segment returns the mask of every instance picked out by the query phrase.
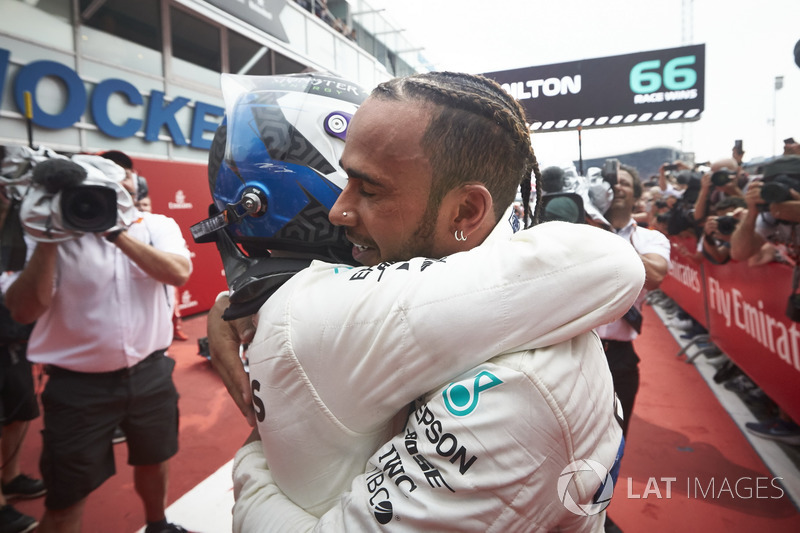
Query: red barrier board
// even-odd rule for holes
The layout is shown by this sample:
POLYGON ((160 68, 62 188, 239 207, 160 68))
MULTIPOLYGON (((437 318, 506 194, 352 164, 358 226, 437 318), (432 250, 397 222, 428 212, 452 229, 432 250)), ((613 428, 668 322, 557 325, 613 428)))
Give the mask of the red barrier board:
POLYGON ((739 366, 773 400, 796 420, 800 420, 800 331, 797 324, 786 316, 787 301, 791 291, 792 267, 775 262, 755 267, 748 266, 746 262, 731 261, 722 265, 714 264, 696 255, 696 238, 671 236, 671 268, 660 289, 707 329, 713 342, 739 366))
POLYGON ((792 268, 784 264, 772 263, 751 268, 747 263, 732 261, 723 265, 705 264, 709 329, 713 342, 724 352, 779 405, 796 420, 800 420, 800 332, 797 324, 786 316, 787 301, 791 291, 792 268))
POLYGON ((227 288, 221 261, 216 247, 213 243, 199 244, 194 243, 189 228, 194 224, 208 217, 208 207, 212 201, 208 187, 207 168, 205 164, 165 161, 136 158, 134 164, 135 171, 146 178, 152 203, 153 212, 171 217, 178 223, 191 253, 193 265, 193 270, 188 283, 178 289, 177 304, 183 317, 206 311, 213 305, 216 295, 227 288))
POLYGON ((705 303, 706 299, 703 272, 703 262, 698 262, 694 258, 697 242, 694 238, 671 237, 671 268, 661 285, 661 290, 667 294, 686 312, 708 330, 708 323, 705 303))

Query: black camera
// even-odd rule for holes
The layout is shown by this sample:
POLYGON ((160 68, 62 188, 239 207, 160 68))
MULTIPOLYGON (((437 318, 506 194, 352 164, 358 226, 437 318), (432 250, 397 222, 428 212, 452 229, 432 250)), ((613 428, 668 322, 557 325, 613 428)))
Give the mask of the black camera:
POLYGON ((617 184, 619 167, 620 163, 618 159, 607 159, 604 163, 601 169, 601 175, 603 179, 611 185, 614 186, 617 184))
POLYGON ((734 172, 726 168, 723 168, 711 174, 711 183, 715 186, 724 186, 728 184, 731 180, 734 172))
POLYGON ((586 223, 586 216, 583 204, 583 200, 579 194, 568 192, 560 193, 547 193, 542 196, 542 203, 541 216, 542 222, 555 221, 561 221, 573 223, 586 223))
POLYGON ((663 167, 664 171, 672 171, 680 169, 678 164, 665 164, 663 167))
POLYGON ((65 229, 76 231, 100 233, 108 230, 117 224, 117 194, 115 190, 101 185, 79 185, 62 189, 60 203, 62 218, 62 223, 65 229))
POLYGON ((42 161, 33 169, 32 184, 52 195, 60 193, 59 207, 63 229, 73 231, 101 233, 113 227, 117 224, 117 193, 115 189, 101 185, 86 183, 87 171, 80 165, 68 159, 55 158, 42 161))
POLYGON ((800 191, 800 180, 795 177, 791 177, 784 174, 776 176, 765 182, 761 189, 761 197, 767 204, 784 202, 792 199, 790 190, 800 191))
POLYGON ((697 230, 697 224, 694 218, 693 209, 682 204, 678 204, 668 214, 669 218, 667 224, 667 231, 669 235, 677 235, 687 230, 697 230))
POLYGON ((725 215, 727 216, 721 216, 717 218, 717 230, 720 234, 725 235, 731 235, 734 231, 739 221, 733 216, 725 215))
POLYGON ((800 322, 800 294, 792 294, 788 299, 786 311, 786 316, 795 322, 800 322))

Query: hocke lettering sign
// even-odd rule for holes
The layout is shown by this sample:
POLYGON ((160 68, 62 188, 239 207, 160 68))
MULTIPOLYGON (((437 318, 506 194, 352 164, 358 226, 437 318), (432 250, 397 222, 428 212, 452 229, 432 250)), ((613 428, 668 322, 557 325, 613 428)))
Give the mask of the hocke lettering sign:
POLYGON ((612 127, 665 122, 682 122, 699 120, 704 107, 705 44, 555 64, 488 73, 483 74, 496 81, 524 107, 532 131, 560 131, 581 128, 612 127))
POLYGON ((225 111, 220 106, 179 96, 167 97, 163 91, 152 90, 144 96, 131 82, 114 78, 104 79, 92 85, 82 80, 76 71, 66 65, 50 60, 33 61, 18 68, 12 78, 7 76, 11 63, 9 50, 0 49, 0 99, 5 99, 8 91, 20 113, 25 114, 25 93, 31 93, 32 123, 36 126, 52 130, 72 128, 84 119, 93 121, 99 131, 115 139, 124 139, 141 133, 146 142, 158 142, 164 134, 172 144, 206 150, 210 148, 212 137, 225 111), (58 108, 49 112, 41 105, 39 88, 40 84, 52 84, 56 92, 47 103, 58 108), (181 125, 178 114, 188 112, 191 116, 187 124, 181 125))

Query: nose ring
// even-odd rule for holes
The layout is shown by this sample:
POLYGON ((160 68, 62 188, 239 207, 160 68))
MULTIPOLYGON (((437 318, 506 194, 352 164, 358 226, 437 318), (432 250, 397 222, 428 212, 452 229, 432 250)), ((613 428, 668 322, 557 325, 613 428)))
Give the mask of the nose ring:
POLYGON ((348 213, 346 211, 342 213, 342 215, 343 217, 347 217, 348 213))

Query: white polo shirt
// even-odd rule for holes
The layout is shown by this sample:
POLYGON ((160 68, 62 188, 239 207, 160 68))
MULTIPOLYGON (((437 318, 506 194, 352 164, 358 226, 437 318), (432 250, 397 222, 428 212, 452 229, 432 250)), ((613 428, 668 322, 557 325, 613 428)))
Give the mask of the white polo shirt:
MULTIPOLYGON (((59 244, 52 304, 37 321, 28 344, 28 359, 35 363, 51 364, 78 372, 108 372, 132 366, 156 350, 167 348, 171 344, 173 333, 171 321, 174 307, 174 289, 153 279, 114 245, 98 234, 88 233, 79 238, 59 244)), ((160 250, 191 258, 177 223, 171 218, 159 214, 141 213, 141 217, 127 229, 129 235, 160 250)))
MULTIPOLYGON (((615 232, 618 236, 629 241, 639 255, 654 253, 660 255, 667 260, 669 269, 671 265, 670 258, 671 249, 670 242, 664 234, 656 230, 641 227, 631 218, 626 226, 615 232)), ((631 325, 623 319, 619 319, 611 323, 595 328, 601 339, 607 340, 628 341, 634 340, 638 335, 631 325)), ((643 287, 633 305, 640 311, 648 291, 643 287)))

